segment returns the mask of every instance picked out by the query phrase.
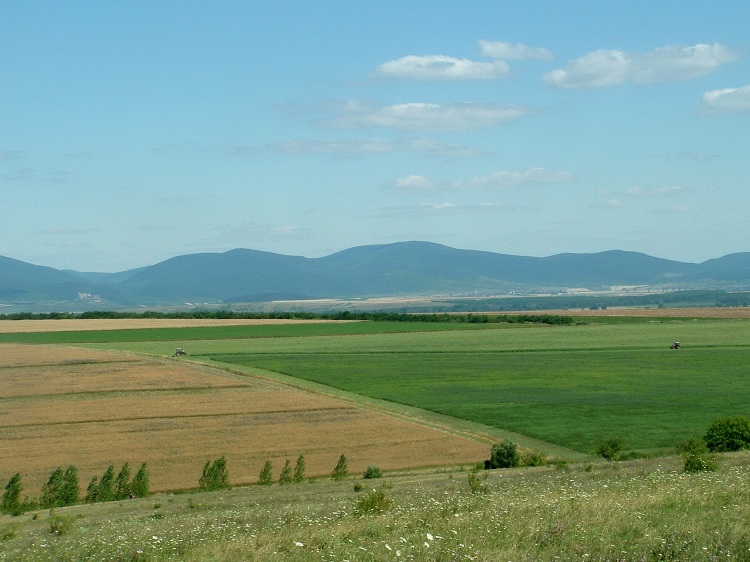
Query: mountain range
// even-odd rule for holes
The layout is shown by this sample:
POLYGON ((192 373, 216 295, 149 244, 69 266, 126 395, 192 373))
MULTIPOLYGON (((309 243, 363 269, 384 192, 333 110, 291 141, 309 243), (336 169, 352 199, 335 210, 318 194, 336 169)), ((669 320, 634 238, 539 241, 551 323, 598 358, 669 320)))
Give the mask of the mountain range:
POLYGON ((616 250, 594 253, 567 253, 544 257, 531 257, 452 248, 434 243, 413 241, 390 244, 355 247, 320 258, 292 256, 247 249, 236 249, 221 253, 200 253, 174 257, 153 265, 116 273, 83 272, 39 266, 0 256, 0 313, 3 306, 32 311, 51 307, 57 311, 181 305, 188 303, 229 303, 311 299, 462 294, 500 295, 515 292, 560 292, 572 288, 609 291, 612 287, 648 286, 657 289, 714 289, 737 290, 750 288, 750 252, 733 254, 699 263, 689 263, 658 258, 641 253, 616 250))

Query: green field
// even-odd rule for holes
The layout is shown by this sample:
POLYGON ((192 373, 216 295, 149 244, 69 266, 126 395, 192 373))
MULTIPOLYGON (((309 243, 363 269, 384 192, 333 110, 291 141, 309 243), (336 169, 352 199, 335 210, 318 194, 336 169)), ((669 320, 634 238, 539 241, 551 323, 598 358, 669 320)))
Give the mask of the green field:
MULTIPOLYGON (((262 326, 239 329, 203 328, 99 333, 97 347, 168 355, 175 346, 186 346, 192 359, 204 359, 249 369, 271 371, 366 396, 425 409, 525 435, 590 454, 602 440, 613 435, 624 438, 628 449, 656 453, 670 450, 677 442, 703 433, 712 420, 734 414, 747 414, 750 406, 750 322, 743 320, 648 319, 606 323, 600 319, 595 323, 571 326, 404 323, 365 322, 344 325, 262 326), (678 339, 684 349, 671 351, 668 344, 678 339)), ((78 333, 44 335, 73 343, 97 340, 95 335, 78 333)))

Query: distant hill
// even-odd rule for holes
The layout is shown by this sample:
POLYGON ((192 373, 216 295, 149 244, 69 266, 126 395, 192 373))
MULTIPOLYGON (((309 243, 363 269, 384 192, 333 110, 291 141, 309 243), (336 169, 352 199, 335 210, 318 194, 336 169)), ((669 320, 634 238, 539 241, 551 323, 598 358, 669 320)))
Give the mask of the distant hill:
POLYGON ((561 254, 540 258, 452 248, 428 242, 404 242, 391 244, 355 247, 320 258, 307 258, 246 249, 236 249, 222 253, 201 253, 175 257, 153 265, 117 273, 77 272, 33 265, 0 256, 0 306, 28 304, 31 310, 46 302, 68 307, 60 310, 168 305, 191 303, 252 302, 286 299, 352 298, 449 294, 505 294, 509 292, 559 292, 568 288, 607 289, 614 286, 650 286, 667 289, 750 289, 750 253, 738 253, 696 264, 662 259, 640 253, 615 250, 588 254, 561 254))

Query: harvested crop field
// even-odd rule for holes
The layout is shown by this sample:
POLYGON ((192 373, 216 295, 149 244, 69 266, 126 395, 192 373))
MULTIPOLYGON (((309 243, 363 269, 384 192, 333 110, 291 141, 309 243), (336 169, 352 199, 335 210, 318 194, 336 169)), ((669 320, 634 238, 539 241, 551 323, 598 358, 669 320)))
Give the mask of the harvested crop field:
POLYGON ((128 319, 70 319, 48 320, 0 320, 0 333, 48 332, 69 331, 85 331, 162 328, 229 326, 315 323, 346 322, 339 320, 278 319, 168 319, 130 318, 128 319))
MULTIPOLYGON (((533 314, 545 314, 575 316, 594 316, 615 317, 619 316, 636 317, 683 318, 743 319, 750 318, 750 307, 717 307, 695 308, 613 308, 593 310, 587 309, 566 309, 534 311, 533 314)), ((509 312, 501 314, 518 314, 518 312, 509 312)))
POLYGON ((39 345, 2 344, 0 350, 0 478, 5 483, 15 471, 22 474, 25 494, 36 495, 52 470, 72 464, 78 468, 82 487, 112 464, 118 469, 126 461, 134 468, 147 461, 153 491, 195 488, 205 462, 226 454, 232 485, 255 483, 265 460, 272 460, 276 478, 285 460, 304 454, 308 476, 328 475, 341 454, 345 454, 354 474, 375 463, 385 470, 473 463, 487 456, 487 442, 458 436, 340 399, 292 388, 264 378, 233 373, 179 359, 164 359, 76 348, 39 345))

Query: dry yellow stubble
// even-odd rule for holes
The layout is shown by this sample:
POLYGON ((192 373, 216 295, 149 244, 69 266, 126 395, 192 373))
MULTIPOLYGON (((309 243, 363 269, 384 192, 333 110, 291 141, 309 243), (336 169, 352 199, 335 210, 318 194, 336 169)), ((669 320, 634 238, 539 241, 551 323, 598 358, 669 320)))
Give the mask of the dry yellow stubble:
POLYGON ((226 455, 232 485, 255 483, 265 460, 272 460, 275 478, 286 460, 304 453, 308 476, 329 475, 341 454, 348 456, 350 471, 357 474, 373 463, 385 470, 473 463, 487 455, 487 443, 462 437, 336 398, 300 390, 261 378, 243 376, 195 364, 83 349, 8 344, 0 346, 0 479, 8 480, 16 471, 22 474, 26 494, 36 495, 51 472, 59 466, 76 465, 83 486, 113 463, 117 470, 126 461, 133 467, 148 462, 153 492, 196 487, 204 462, 226 455))

